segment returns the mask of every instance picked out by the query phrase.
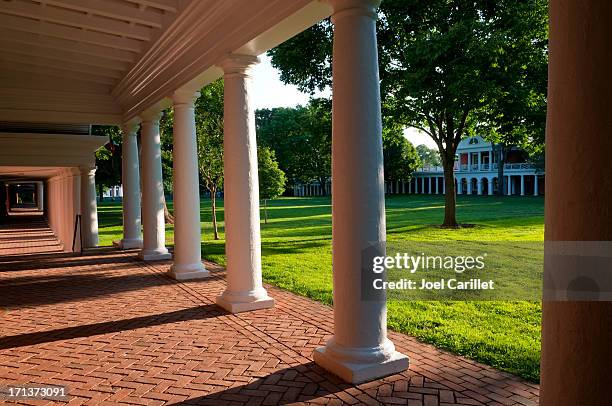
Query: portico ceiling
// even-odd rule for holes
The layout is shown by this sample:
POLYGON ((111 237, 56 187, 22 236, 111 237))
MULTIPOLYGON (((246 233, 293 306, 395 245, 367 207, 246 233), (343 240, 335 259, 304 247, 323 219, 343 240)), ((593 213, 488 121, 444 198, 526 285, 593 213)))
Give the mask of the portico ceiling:
POLYGON ((98 124, 120 124, 169 96, 179 87, 187 84, 198 87, 220 77, 220 70, 214 67, 224 55, 234 52, 256 55, 266 51, 330 14, 330 9, 326 2, 317 0, 35 0, 2 0, 0 7, 0 120, 31 122, 98 124))

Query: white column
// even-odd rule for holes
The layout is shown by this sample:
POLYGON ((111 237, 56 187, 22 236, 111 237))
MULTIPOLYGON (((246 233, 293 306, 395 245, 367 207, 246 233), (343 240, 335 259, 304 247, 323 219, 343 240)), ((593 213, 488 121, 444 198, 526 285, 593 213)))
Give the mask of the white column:
POLYGON ((524 175, 521 175, 520 178, 520 195, 523 196, 525 195, 525 180, 524 175))
POLYGON ((246 55, 231 55, 220 64, 224 71, 224 135, 225 215, 227 271, 227 287, 224 293, 217 298, 217 304, 233 313, 271 307, 275 301, 269 297, 262 284, 258 168, 254 107, 252 103, 250 68, 259 62, 258 58, 246 55))
POLYGON ((467 194, 470 195, 472 194, 472 185, 471 178, 468 178, 466 179, 467 183, 467 194))
POLYGON ((406 182, 404 181, 402 181, 402 194, 406 194, 406 182))
POLYGON ((511 176, 507 176, 507 195, 512 195, 512 191, 511 176))
POLYGON ((142 114, 141 134, 142 186, 143 247, 139 257, 146 261, 171 259, 171 256, 165 245, 165 226, 163 205, 164 199, 164 194, 162 178, 161 153, 159 125, 161 111, 153 110, 142 114))
POLYGON ((44 209, 44 181, 38 181, 40 182, 36 182, 37 188, 36 195, 37 209, 42 212, 44 209))
POLYGON ((462 186, 462 178, 457 178, 457 189, 456 193, 459 195, 461 195, 463 193, 462 186))
POLYGON ((188 280, 208 277, 209 273, 202 264, 201 257, 201 233, 199 178, 194 104, 200 93, 192 90, 177 90, 172 96, 174 107, 173 138, 173 194, 174 216, 174 261, 169 271, 170 276, 178 280, 188 280))
POLYGON ((538 196, 539 193, 538 188, 538 175, 534 175, 534 196, 538 196))
POLYGON ((478 150, 477 155, 478 153, 477 158, 478 169, 480 172, 481 168, 481 164, 482 166, 481 159, 481 151, 479 151, 478 150))
POLYGON ((443 176, 442 181, 442 194, 445 194, 446 190, 445 192, 445 181, 443 176))
POLYGON ((488 151, 489 161, 489 170, 493 170, 493 164, 492 155, 492 151, 490 150, 488 151))
POLYGON ((361 286, 362 268, 371 262, 363 257, 365 249, 373 249, 376 255, 385 253, 381 245, 386 239, 381 111, 376 38, 376 7, 379 2, 374 0, 331 0, 333 11, 332 19, 334 24, 333 72, 332 178, 334 193, 332 207, 333 245, 334 336, 322 347, 314 350, 314 360, 319 365, 351 383, 363 382, 402 371, 408 368, 408 358, 396 351, 392 342, 387 337, 385 294, 374 300, 363 300, 361 286))
POLYGON ((432 177, 428 177, 427 180, 428 178, 428 194, 432 194, 432 177))
POLYGON ((129 123, 123 126, 122 157, 122 184, 123 196, 122 200, 123 216, 123 238, 114 244, 122 249, 127 249, 142 248, 143 244, 141 233, 141 196, 140 185, 139 158, 137 138, 138 123, 129 123))
POLYGON ((408 192, 410 195, 413 191, 412 190, 412 178, 408 183, 408 192))
POLYGON ((478 195, 482 195, 483 187, 483 178, 478 178, 477 181, 477 193, 478 195))
POLYGON ((488 178, 488 195, 492 195, 494 194, 493 187, 494 187, 493 182, 493 178, 488 178))
POLYGON ((472 167, 472 153, 470 152, 469 151, 467 155, 468 159, 468 171, 472 172, 471 171, 472 169, 471 165, 472 167))
POLYGON ((97 207, 95 181, 95 177, 96 167, 80 167, 80 191, 81 195, 80 200, 82 220, 83 240, 83 248, 89 248, 96 247, 98 244, 98 226, 97 207))

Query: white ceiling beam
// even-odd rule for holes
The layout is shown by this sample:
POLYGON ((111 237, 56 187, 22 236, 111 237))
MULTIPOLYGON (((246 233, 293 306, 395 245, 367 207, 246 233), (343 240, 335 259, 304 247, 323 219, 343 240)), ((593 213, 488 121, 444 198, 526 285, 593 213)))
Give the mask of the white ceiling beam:
POLYGON ((16 62, 13 60, 8 60, 4 59, 4 55, 0 54, 0 71, 10 71, 14 70, 22 72, 28 72, 32 74, 36 77, 57 77, 88 82, 98 83, 112 86, 116 84, 117 80, 109 77, 97 76, 92 74, 73 71, 51 67, 42 67, 29 62, 25 63, 16 62))
POLYGON ((122 72, 110 69, 85 65, 71 61, 61 61, 44 57, 32 57, 5 51, 0 54, 0 60, 17 63, 34 65, 42 67, 49 67, 74 72, 79 72, 90 75, 114 79, 118 79, 123 76, 122 72))
POLYGON ((37 23, 25 18, 9 15, 0 14, 0 27, 13 30, 75 41, 78 41, 82 43, 91 44, 133 52, 140 54, 143 50, 143 42, 138 40, 127 38, 121 38, 114 35, 83 30, 78 28, 59 25, 52 23, 37 23))
POLYGON ((68 10, 42 4, 28 3, 16 1, 4 2, 0 8, 0 13, 19 16, 38 20, 51 22, 116 35, 120 37, 124 37, 147 41, 151 39, 153 34, 151 28, 139 26, 125 22, 107 18, 90 15, 81 12, 68 10))
POLYGON ((88 0, 35 0, 42 3, 93 14, 116 19, 123 21, 128 21, 156 28, 162 28, 163 14, 149 9, 143 9, 126 5, 104 1, 88 0))
POLYGON ((17 44, 23 44, 32 45, 51 50, 67 50, 78 54, 91 56, 97 58, 112 61, 120 61, 129 64, 134 63, 137 59, 137 54, 133 52, 105 47, 93 44, 87 44, 59 38, 44 36, 27 32, 21 32, 0 27, 0 40, 17 44))
POLYGON ((106 68, 120 72, 124 72, 130 67, 128 63, 75 53, 70 51, 70 47, 65 50, 51 50, 39 46, 27 44, 22 44, 6 41, 0 35, 0 51, 13 53, 32 57, 57 60, 65 62, 70 60, 70 64, 76 63, 96 67, 106 68))
MULTIPOLYGON (((126 0, 128 1, 142 6, 151 7, 169 12, 176 13, 178 10, 178 6, 176 0, 126 0)), ((202 0, 197 0, 200 1, 202 0)))

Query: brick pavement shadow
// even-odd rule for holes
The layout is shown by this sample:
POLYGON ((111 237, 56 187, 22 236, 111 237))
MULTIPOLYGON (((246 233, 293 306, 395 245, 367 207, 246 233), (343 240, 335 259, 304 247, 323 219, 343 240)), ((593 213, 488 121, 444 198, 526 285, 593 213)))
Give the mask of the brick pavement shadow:
MULTIPOLYGON (((344 391, 355 386, 346 383, 323 369, 313 362, 309 362, 277 371, 267 376, 259 378, 245 385, 232 387, 225 390, 198 397, 188 399, 182 402, 175 403, 171 405, 208 405, 215 406, 235 404, 263 405, 285 405, 297 402, 306 402, 344 391)), ((374 401, 370 397, 368 401, 374 401)), ((336 402, 340 400, 335 397, 336 402)))
POLYGON ((216 305, 210 304, 170 312, 154 314, 126 319, 74 326, 51 330, 0 337, 0 350, 34 345, 70 339, 88 337, 93 336, 161 325, 183 321, 188 321, 213 318, 230 314, 216 305))

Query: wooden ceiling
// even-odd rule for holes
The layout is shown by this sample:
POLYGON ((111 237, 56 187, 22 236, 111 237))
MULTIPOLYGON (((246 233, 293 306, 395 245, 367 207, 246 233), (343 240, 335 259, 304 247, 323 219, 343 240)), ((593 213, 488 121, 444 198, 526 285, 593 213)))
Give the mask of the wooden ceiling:
POLYGON ((179 0, 0 0, 0 66, 4 79, 24 80, 24 76, 49 77, 112 87, 119 81, 167 25, 171 23, 179 11, 179 0))

